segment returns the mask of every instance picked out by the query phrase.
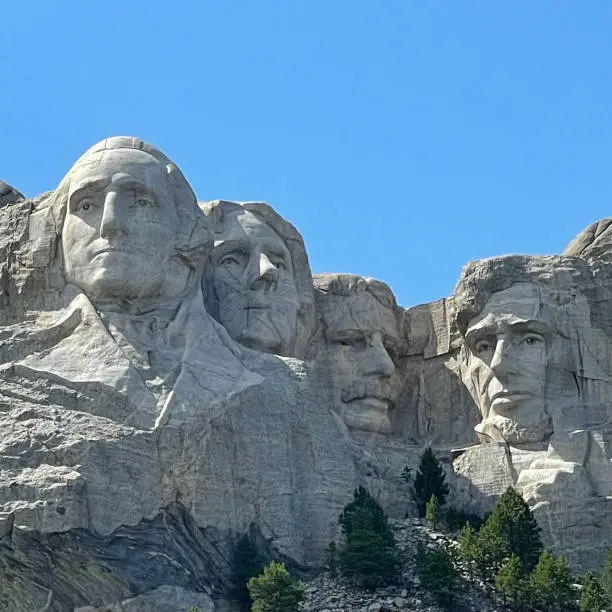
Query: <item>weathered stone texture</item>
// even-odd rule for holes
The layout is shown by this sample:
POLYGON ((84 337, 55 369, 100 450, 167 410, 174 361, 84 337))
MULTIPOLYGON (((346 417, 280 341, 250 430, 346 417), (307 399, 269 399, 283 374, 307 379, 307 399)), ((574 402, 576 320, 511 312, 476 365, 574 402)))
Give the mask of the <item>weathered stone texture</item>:
POLYGON ((611 540, 611 389, 612 269, 608 261, 608 224, 602 222, 574 242, 564 257, 507 256, 467 264, 453 296, 406 309, 398 305, 390 287, 378 280, 349 274, 311 274, 306 248, 298 230, 265 203, 199 202, 178 167, 159 150, 134 138, 118 137, 99 142, 80 158, 55 190, 29 200, 0 183, 0 569, 0 606, 12 610, 156 610, 178 605, 223 610, 232 546, 241 533, 251 532, 268 558, 283 559, 299 574, 320 567, 329 541, 339 538, 338 516, 357 486, 365 486, 396 519, 416 512, 411 487, 400 475, 406 466, 414 475, 424 446, 431 443, 448 471, 453 503, 475 512, 486 512, 508 485, 517 486, 534 509, 550 548, 583 569, 597 566, 611 540))

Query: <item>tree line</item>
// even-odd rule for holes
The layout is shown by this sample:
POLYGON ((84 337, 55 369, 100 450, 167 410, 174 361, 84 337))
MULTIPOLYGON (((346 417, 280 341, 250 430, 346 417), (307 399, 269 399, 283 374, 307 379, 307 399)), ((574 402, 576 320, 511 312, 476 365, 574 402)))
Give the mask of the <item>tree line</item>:
MULTIPOLYGON (((430 592, 440 606, 453 610, 457 609, 462 587, 470 584, 487 591, 490 596, 501 599, 506 606, 518 611, 600 612, 612 606, 612 549, 600 576, 590 572, 580 577, 572 574, 565 557, 552 555, 544 548, 540 535, 540 528, 531 510, 518 492, 510 487, 503 493, 490 514, 483 518, 446 505, 449 490, 443 468, 430 447, 423 452, 415 478, 406 468, 401 475, 411 487, 420 514, 431 527, 458 534, 453 545, 445 546, 418 546, 415 563, 421 586, 430 592)), ((328 570, 332 576, 340 575, 357 586, 370 589, 397 582, 400 565, 395 539, 386 514, 365 488, 359 487, 354 493, 353 499, 343 510, 338 519, 342 534, 341 543, 331 542, 326 550, 328 570)), ((252 538, 245 535, 236 544, 232 561, 233 579, 232 598, 245 610, 256 612, 296 612, 305 596, 305 586, 292 576, 283 563, 273 562, 266 565, 252 538)))

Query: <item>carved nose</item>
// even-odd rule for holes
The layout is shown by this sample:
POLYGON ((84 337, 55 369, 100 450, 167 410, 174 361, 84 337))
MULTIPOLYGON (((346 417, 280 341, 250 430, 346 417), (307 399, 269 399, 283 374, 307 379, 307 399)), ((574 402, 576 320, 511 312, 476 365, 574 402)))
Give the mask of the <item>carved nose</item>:
POLYGON ((498 339, 493 357, 489 365, 490 369, 494 373, 496 377, 502 377, 516 372, 516 361, 512 353, 512 349, 505 339, 498 339))
POLYGON ((120 207, 119 196, 117 192, 109 192, 105 197, 103 213, 100 228, 100 236, 106 239, 110 239, 120 233, 124 233, 120 207))
POLYGON ((250 286, 252 289, 263 288, 267 288, 276 285, 279 273, 277 267, 273 264, 265 253, 260 253, 258 261, 255 262, 253 277, 250 286))
POLYGON ((381 334, 377 332, 372 336, 367 349, 367 360, 364 374, 368 375, 384 377, 390 377, 395 371, 395 365, 383 343, 381 334))

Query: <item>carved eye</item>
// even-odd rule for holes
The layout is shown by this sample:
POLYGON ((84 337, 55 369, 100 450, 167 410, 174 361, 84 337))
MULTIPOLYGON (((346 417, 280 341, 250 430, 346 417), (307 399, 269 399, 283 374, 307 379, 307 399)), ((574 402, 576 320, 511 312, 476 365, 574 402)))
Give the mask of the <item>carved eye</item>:
POLYGON ((493 350, 493 344, 490 339, 482 339, 475 342, 474 347, 474 352, 478 355, 488 352, 493 350))
POLYGON ((534 334, 530 334, 521 340, 521 344, 525 344, 529 346, 533 346, 543 342, 545 340, 538 334, 532 333, 534 334))
POLYGON ((344 347, 348 347, 360 350, 366 348, 366 343, 365 339, 361 338, 345 338, 337 340, 337 344, 344 347))
POLYGON ((148 206, 152 208, 155 204, 154 205, 154 200, 150 197, 144 195, 136 194, 135 195, 135 205, 143 208, 148 206))
POLYGON ((238 253, 230 253, 225 255, 219 260, 219 264, 225 266, 238 266, 242 265, 243 261, 243 256, 238 253))
POLYGON ((93 202, 91 198, 87 197, 88 198, 83 198, 78 202, 77 206, 77 210, 82 210, 86 211, 90 209, 93 205, 93 202))

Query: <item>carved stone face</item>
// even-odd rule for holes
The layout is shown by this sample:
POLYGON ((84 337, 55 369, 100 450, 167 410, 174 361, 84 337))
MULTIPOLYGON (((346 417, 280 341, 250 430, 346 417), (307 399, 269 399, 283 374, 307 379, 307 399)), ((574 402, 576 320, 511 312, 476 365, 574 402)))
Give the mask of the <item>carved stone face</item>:
POLYGON ((224 217, 222 234, 217 234, 208 271, 210 287, 214 294, 216 304, 212 309, 215 316, 235 340, 253 349, 281 355, 290 354, 297 333, 298 295, 294 279, 293 263, 289 251, 280 236, 268 225, 246 210, 231 211, 224 217))
POLYGON ((551 420, 547 407, 553 401, 568 397, 567 385, 571 385, 571 374, 553 354, 561 348, 549 308, 544 307, 537 286, 527 283, 519 283, 492 296, 479 316, 470 320, 465 337, 468 361, 463 377, 480 409, 483 419, 477 430, 482 436, 517 444, 543 441, 551 434, 551 420))
POLYGON ((327 309, 324 319, 326 344, 324 366, 330 370, 335 396, 335 404, 347 426, 353 429, 383 433, 391 433, 390 413, 397 399, 398 387, 394 376, 396 368, 392 358, 399 335, 398 325, 393 311, 382 304, 366 290, 348 296, 338 296, 334 300, 338 310, 327 309))
POLYGON ((132 149, 115 149, 93 155, 90 163, 81 163, 72 170, 66 215, 62 235, 62 242, 67 279, 79 286, 93 299, 113 299, 143 301, 164 299, 178 294, 185 288, 189 270, 174 257, 175 232, 178 222, 177 212, 168 187, 165 167, 148 153, 132 149))

